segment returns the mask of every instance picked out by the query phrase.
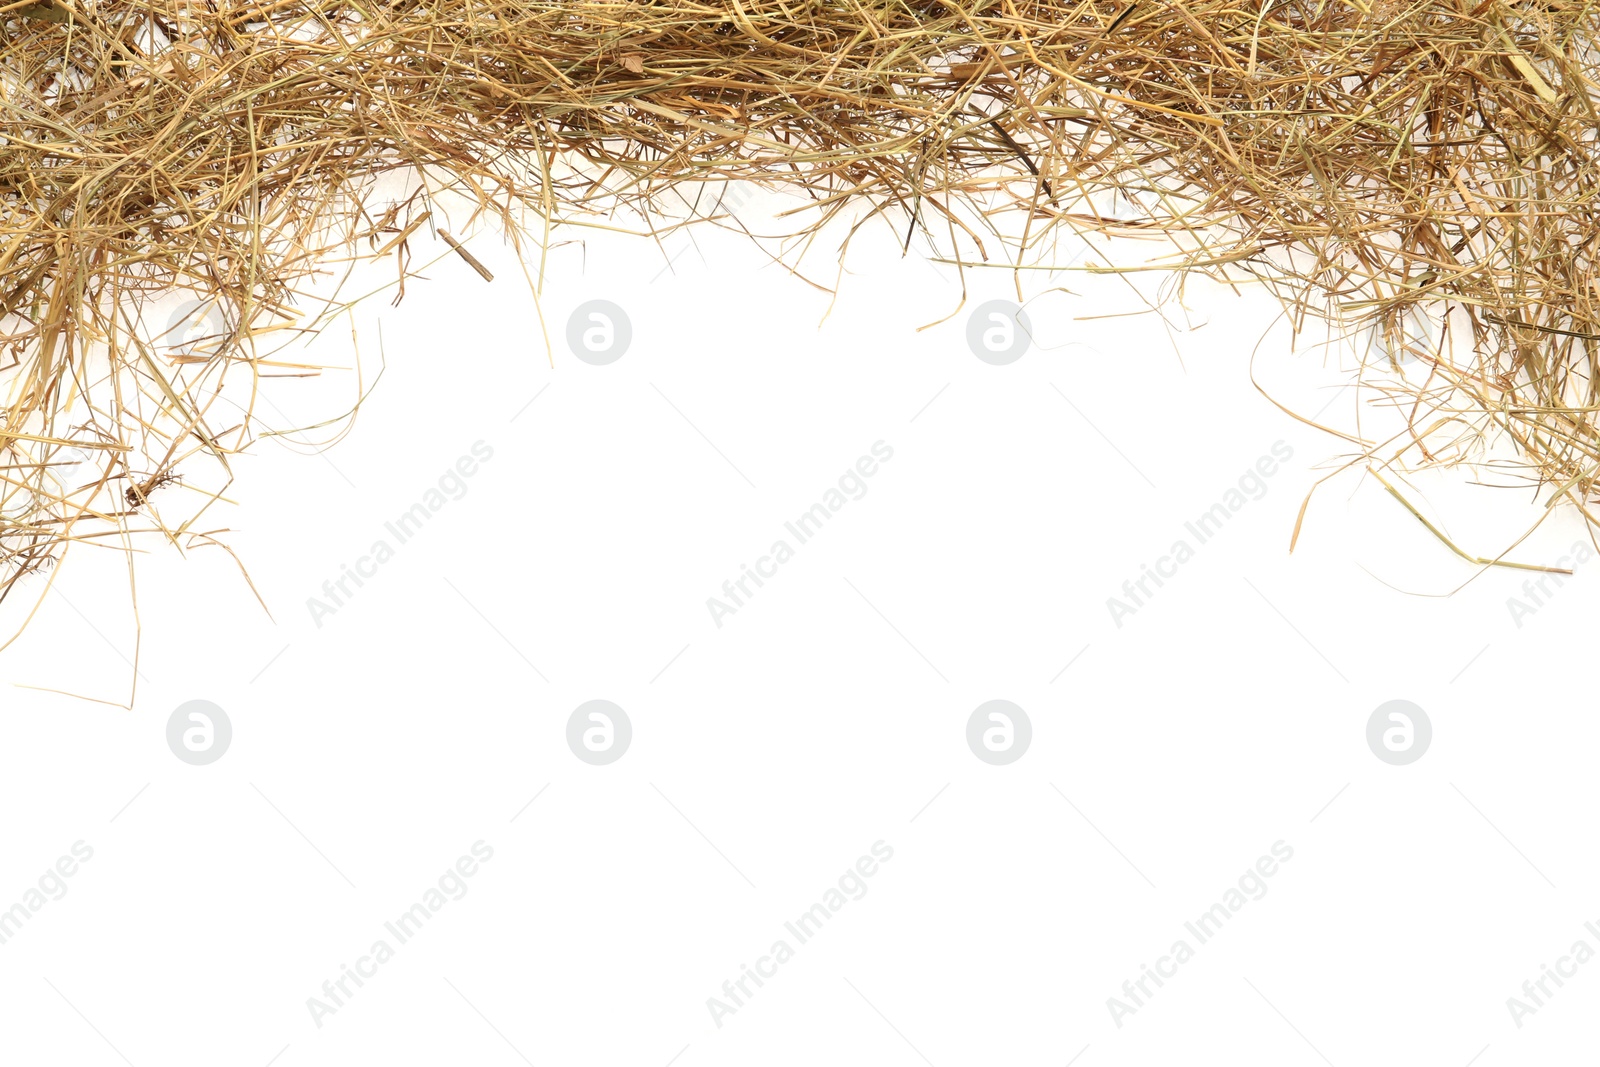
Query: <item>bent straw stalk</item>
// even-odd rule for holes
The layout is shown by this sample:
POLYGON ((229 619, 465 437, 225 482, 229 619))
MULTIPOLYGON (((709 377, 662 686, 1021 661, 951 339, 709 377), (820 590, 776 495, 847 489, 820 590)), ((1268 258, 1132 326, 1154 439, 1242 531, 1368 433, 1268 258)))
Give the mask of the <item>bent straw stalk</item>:
POLYGON ((186 465, 221 465, 257 436, 255 381, 274 366, 257 352, 260 334, 294 320, 320 264, 353 248, 401 250, 441 191, 463 192, 521 243, 539 225, 656 204, 666 191, 737 179, 799 190, 812 199, 816 227, 859 204, 987 257, 1006 211, 1022 222, 998 242, 1019 263, 1066 228, 1111 229, 1088 204, 1108 189, 1123 192, 1185 253, 1162 267, 1263 284, 1280 298, 1298 330, 1310 316, 1375 323, 1392 340, 1421 311, 1469 334, 1459 358, 1440 344, 1415 353, 1425 373, 1387 386, 1411 396, 1404 435, 1359 445, 1369 463, 1396 468, 1472 460, 1491 439, 1510 440, 1527 478, 1591 515, 1600 447, 1594 367, 1600 283, 1596 276, 1596 6, 1576 0, 1084 0, 327 0, 37 0, 0 3, 0 340, 5 352, 0 432, 0 600, 74 543, 126 548, 141 530, 185 546, 208 542, 194 518, 169 524, 159 502, 180 489, 218 499, 179 480, 186 465), (141 325, 146 300, 190 292, 214 323, 209 342, 173 351, 141 325), (373 180, 392 171, 415 176, 421 196, 371 208, 373 180), (244 404, 219 401, 222 382, 244 378, 244 404))

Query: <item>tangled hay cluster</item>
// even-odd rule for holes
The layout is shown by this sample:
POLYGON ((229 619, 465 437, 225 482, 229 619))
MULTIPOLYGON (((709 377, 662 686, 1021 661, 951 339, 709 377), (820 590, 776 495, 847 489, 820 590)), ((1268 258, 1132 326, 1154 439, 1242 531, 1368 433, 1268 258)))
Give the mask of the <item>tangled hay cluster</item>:
POLYGON ((1167 232, 1185 252, 1169 265, 1267 284, 1295 316, 1363 317, 1403 340, 1409 316, 1447 312, 1471 344, 1420 351, 1408 432, 1382 462, 1463 462, 1490 437, 1510 437, 1532 478, 1583 509, 1600 493, 1597 236, 1597 7, 1585 0, 416 0, 26 0, 5 4, 0 87, 0 598, 75 542, 120 545, 140 529, 183 543, 199 526, 163 522, 158 499, 197 455, 223 465, 256 434, 253 382, 274 368, 257 350, 261 334, 298 316, 304 287, 329 256, 405 248, 441 190, 464 192, 522 242, 538 236, 521 224, 650 205, 666 191, 734 179, 799 188, 822 221, 859 204, 989 256, 996 243, 1018 262, 1066 227, 1108 228, 1084 203, 1112 188, 1147 206, 1141 226, 1167 232), (204 350, 163 348, 138 315, 148 298, 189 290, 220 324, 204 350), (374 208, 370 192, 377 176, 402 169, 417 178, 422 195, 374 208), (221 382, 242 378, 246 403, 220 405, 221 382))

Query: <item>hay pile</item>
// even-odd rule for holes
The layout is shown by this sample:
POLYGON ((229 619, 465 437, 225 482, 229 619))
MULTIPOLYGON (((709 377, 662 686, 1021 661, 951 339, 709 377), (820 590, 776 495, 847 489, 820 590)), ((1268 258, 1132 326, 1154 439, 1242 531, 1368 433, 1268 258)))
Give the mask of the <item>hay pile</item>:
POLYGON ((220 381, 270 373, 256 346, 263 331, 303 314, 300 292, 327 257, 427 240, 428 201, 446 187, 467 193, 502 226, 652 205, 667 189, 736 178, 800 188, 816 202, 808 227, 861 202, 962 252, 1024 259, 1064 226, 1098 228, 1086 195, 1123 189, 1188 253, 1172 263, 1271 286, 1295 315, 1367 316, 1398 338, 1409 315, 1453 308, 1471 344, 1421 351, 1409 437, 1359 445, 1392 463, 1470 460, 1486 437, 1510 435, 1533 478, 1582 508, 1597 498, 1597 223, 1596 7, 1585 0, 1186 0, 391 0, 28 0, 5 4, 0 97, 0 598, 74 542, 122 545, 141 528, 186 544, 199 525, 168 526, 157 503, 199 453, 222 465, 257 432, 253 407, 218 407, 220 381), (191 289, 220 325, 208 348, 172 351, 139 324, 142 300, 191 289), (371 207, 373 179, 399 169, 417 176, 418 197, 371 207))

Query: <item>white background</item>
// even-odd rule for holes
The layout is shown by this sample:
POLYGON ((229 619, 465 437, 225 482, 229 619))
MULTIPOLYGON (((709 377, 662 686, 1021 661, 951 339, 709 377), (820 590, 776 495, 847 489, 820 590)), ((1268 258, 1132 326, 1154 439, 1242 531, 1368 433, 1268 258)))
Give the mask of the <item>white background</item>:
MULTIPOLYGON (((537 301, 509 248, 481 230, 470 245, 498 276, 488 285, 422 231, 418 257, 440 256, 397 308, 381 293, 305 346, 302 357, 376 373, 381 320, 385 372, 348 437, 319 458, 276 438, 235 461, 234 506, 211 512, 272 612, 263 612, 228 554, 145 543, 137 564, 138 628, 119 555, 74 549, 26 634, 0 656, 4 822, 0 909, 16 904, 78 840, 94 854, 0 951, 0 1062, 38 1064, 789 1064, 1570 1064, 1589 1054, 1600 966, 1584 967, 1518 1028, 1505 1003, 1600 921, 1600 872, 1592 844, 1592 622, 1600 587, 1580 571, 1519 626, 1506 607, 1529 574, 1474 568, 1451 555, 1370 478, 1348 472, 1315 491, 1295 553, 1289 539, 1305 494, 1354 449, 1290 418, 1264 396, 1353 433, 1359 409, 1346 358, 1292 338, 1267 295, 1196 279, 1162 317, 1149 312, 1165 276, 1030 272, 1021 279, 1036 343, 1009 367, 981 363, 966 346, 965 318, 979 301, 1017 295, 1007 271, 954 269, 899 250, 901 216, 864 228, 840 277, 833 239, 790 274, 742 236, 707 229, 654 242, 589 229, 558 232, 537 301), (894 458, 739 611, 715 626, 705 604, 881 440, 894 458), (320 628, 306 606, 480 440, 494 451, 455 499, 320 628), (1137 613, 1117 627, 1106 605, 1281 440, 1294 458, 1137 613), (1116 1025, 1106 1001, 1156 959, 1280 840, 1294 858, 1142 1008, 1116 1025), (315 1022, 307 1005, 480 840, 494 857, 338 1011, 315 1022), (1367 717, 1389 699, 1413 700, 1432 718, 1432 748, 1410 767, 1383 764, 1366 748, 1367 717), (972 709, 996 697, 1017 702, 1032 719, 1032 747, 1009 767, 980 763, 964 739, 972 709), (235 736, 220 762, 193 768, 167 750, 167 717, 193 698, 225 708, 235 736), (566 747, 568 715, 597 697, 625 708, 635 736, 620 761, 589 767, 566 747), (611 366, 576 361, 564 343, 567 317, 592 298, 625 308, 633 343, 611 366), (894 855, 807 945, 784 931, 880 840, 894 855), (719 1027, 706 1003, 782 937, 796 956, 719 1027)), ((1471 552, 1498 553, 1543 514, 1531 492, 1481 488, 1458 472, 1411 479, 1406 493, 1471 552)), ((356 374, 331 369, 320 382, 273 381, 261 416, 277 429, 309 425, 350 406, 356 374)), ((1551 564, 1584 534, 1574 515, 1556 514, 1513 557, 1551 564)), ((1170 248, 1096 241, 1102 255, 1135 264, 1170 248)), ((738 214, 756 232, 780 232, 760 198, 738 214)))

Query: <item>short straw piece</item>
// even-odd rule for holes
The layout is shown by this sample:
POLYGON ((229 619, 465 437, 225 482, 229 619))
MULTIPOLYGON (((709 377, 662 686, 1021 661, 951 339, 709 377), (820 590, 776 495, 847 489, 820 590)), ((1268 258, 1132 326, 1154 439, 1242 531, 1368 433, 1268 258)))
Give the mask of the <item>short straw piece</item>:
POLYGON ((440 229, 436 231, 441 239, 453 250, 486 281, 491 282, 495 279, 493 274, 462 245, 445 230, 440 229))

